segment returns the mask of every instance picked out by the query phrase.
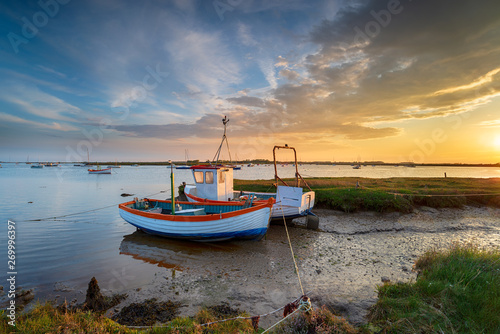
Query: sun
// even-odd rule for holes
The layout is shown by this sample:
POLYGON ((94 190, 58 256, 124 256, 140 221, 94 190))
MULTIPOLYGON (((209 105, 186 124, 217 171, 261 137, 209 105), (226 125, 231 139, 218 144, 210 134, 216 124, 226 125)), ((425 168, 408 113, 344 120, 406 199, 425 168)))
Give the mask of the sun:
POLYGON ((496 135, 493 141, 493 145, 498 149, 500 149, 500 134, 498 135, 496 135))

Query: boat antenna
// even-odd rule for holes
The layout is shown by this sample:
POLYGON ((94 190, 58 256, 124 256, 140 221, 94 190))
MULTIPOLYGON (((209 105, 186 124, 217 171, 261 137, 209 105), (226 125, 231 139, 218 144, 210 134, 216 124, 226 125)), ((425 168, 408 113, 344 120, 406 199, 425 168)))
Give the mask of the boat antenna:
POLYGON ((226 141, 226 145, 228 150, 230 162, 232 164, 231 154, 230 151, 228 141, 226 134, 226 126, 229 121, 229 120, 226 115, 222 120, 222 122, 224 126, 224 131, 221 143, 212 161, 213 163, 215 160, 215 165, 217 165, 219 160, 219 158, 224 141, 226 141))

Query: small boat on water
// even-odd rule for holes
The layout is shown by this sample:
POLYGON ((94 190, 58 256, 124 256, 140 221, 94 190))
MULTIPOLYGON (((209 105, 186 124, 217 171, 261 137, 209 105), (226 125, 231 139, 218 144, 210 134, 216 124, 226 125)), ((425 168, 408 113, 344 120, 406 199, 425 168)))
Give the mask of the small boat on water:
POLYGON ((111 168, 104 168, 104 169, 99 165, 95 168, 97 169, 88 169, 89 174, 111 174, 111 168))
POLYGON ((188 156, 188 151, 189 150, 185 149, 185 164, 183 165, 177 165, 176 164, 175 169, 191 169, 189 168, 192 167, 187 164, 189 159, 188 156))
POLYGON ((232 239, 241 239, 260 240, 267 232, 269 225, 271 209, 274 203, 274 198, 262 203, 251 203, 253 201, 225 203, 207 203, 176 202, 172 212, 172 201, 145 198, 141 200, 136 199, 119 205, 119 212, 121 217, 130 224, 147 233, 172 238, 196 241, 220 241, 232 239))
POLYGON ((38 164, 32 165, 31 164, 31 168, 35 168, 39 169, 40 168, 44 168, 44 165, 39 163, 38 164))
POLYGON ((56 163, 49 162, 45 164, 45 167, 58 167, 59 165, 60 164, 56 163))
POLYGON ((115 165, 108 165, 107 168, 121 168, 121 165, 118 165, 116 160, 115 165))

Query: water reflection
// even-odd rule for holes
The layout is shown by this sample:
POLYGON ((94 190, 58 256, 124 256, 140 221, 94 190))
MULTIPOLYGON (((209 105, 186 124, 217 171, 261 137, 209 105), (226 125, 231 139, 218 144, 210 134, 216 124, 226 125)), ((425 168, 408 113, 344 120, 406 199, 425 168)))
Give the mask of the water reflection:
POLYGON ((137 231, 124 237, 120 245, 120 254, 132 256, 135 259, 162 267, 182 271, 192 266, 200 266, 206 263, 204 259, 208 254, 221 253, 229 253, 238 251, 242 247, 235 243, 228 242, 222 243, 199 243, 181 240, 169 239, 157 236, 147 234, 141 231, 137 231))

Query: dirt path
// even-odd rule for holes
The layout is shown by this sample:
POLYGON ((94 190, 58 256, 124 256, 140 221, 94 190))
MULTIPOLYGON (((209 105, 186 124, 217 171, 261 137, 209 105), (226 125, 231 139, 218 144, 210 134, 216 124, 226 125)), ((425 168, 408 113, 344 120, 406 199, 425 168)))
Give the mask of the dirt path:
MULTIPOLYGON (((376 286, 382 284, 382 280, 407 281, 414 279, 416 274, 411 271, 416 258, 432 247, 444 248, 454 241, 475 241, 481 245, 491 247, 500 245, 500 209, 466 207, 462 210, 421 208, 413 213, 404 215, 396 213, 387 214, 365 213, 348 214, 327 210, 314 210, 320 217, 320 231, 305 230, 304 221, 298 220, 297 225, 289 230, 304 291, 310 293, 314 306, 326 305, 339 311, 353 323, 363 323, 368 308, 376 301, 376 286)), ((253 315, 266 313, 281 307, 301 295, 301 291, 283 226, 272 226, 265 240, 258 242, 236 242, 216 244, 190 244, 169 242, 137 232, 127 237, 122 243, 120 251, 145 261, 157 264, 160 268, 151 283, 138 290, 128 291, 129 297, 111 312, 116 312, 123 306, 155 297, 161 300, 174 300, 183 302, 182 315, 192 315, 202 306, 228 302, 232 307, 242 309, 253 315)), ((276 316, 261 318, 261 325, 268 326, 281 317, 277 312, 276 316)))

